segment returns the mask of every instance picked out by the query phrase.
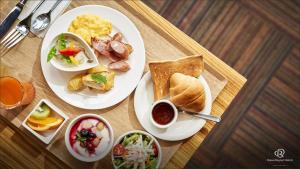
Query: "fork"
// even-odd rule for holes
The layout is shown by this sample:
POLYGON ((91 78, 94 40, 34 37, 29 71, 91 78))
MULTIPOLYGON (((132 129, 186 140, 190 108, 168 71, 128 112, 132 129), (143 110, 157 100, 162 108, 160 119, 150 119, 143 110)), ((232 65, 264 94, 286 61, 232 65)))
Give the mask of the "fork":
POLYGON ((45 0, 41 0, 39 3, 27 17, 18 23, 18 24, 14 29, 10 31, 0 43, 0 56, 4 56, 9 50, 11 48, 19 42, 29 33, 31 24, 31 19, 33 15, 36 11, 42 4, 45 0))

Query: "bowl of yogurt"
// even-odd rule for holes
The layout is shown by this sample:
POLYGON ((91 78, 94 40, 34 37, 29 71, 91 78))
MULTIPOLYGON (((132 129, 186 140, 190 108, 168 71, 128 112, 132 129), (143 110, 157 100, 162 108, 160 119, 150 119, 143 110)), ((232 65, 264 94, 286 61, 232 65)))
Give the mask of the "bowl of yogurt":
POLYGON ((113 139, 114 137, 112 128, 108 121, 102 117, 98 115, 94 114, 85 114, 77 117, 72 120, 69 124, 66 130, 65 135, 65 143, 68 150, 72 156, 79 160, 86 162, 93 162, 101 159, 105 157, 110 151, 113 145, 113 139))

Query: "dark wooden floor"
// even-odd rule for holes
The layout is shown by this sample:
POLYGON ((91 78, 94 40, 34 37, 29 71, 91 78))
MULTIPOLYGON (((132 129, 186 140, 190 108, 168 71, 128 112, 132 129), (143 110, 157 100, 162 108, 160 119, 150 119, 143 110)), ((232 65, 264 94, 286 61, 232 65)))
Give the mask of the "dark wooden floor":
POLYGON ((248 81, 246 85, 223 116, 223 121, 216 126, 188 163, 186 168, 267 168, 300 168, 300 40, 300 0, 294 0, 193 0, 144 0, 144 2, 216 55, 246 77, 248 81), (279 147, 285 150, 284 158, 293 160, 293 162, 268 162, 267 159, 279 159, 273 154, 279 147))

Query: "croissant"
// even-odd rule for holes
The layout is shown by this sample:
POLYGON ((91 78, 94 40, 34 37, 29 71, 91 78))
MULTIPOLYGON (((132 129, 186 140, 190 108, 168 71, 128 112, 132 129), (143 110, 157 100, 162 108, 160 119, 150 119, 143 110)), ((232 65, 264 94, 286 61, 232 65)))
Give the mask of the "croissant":
POLYGON ((195 113, 199 112, 204 108, 205 104, 205 94, 204 89, 202 85, 197 78, 179 73, 175 73, 171 76, 170 81, 170 98, 171 102, 181 109, 189 112, 193 112, 195 113))

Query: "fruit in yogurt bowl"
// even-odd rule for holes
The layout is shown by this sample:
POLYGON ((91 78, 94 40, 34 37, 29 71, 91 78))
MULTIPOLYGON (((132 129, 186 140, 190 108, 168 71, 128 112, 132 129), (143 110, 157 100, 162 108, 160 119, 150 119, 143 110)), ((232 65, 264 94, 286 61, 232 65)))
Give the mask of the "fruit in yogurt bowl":
POLYGON ((113 140, 113 131, 109 123, 105 119, 100 116, 93 114, 85 114, 75 118, 69 125, 66 131, 65 136, 65 141, 68 151, 76 158, 82 161, 91 162, 99 160, 106 156, 112 148, 113 140))

